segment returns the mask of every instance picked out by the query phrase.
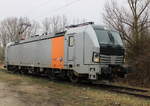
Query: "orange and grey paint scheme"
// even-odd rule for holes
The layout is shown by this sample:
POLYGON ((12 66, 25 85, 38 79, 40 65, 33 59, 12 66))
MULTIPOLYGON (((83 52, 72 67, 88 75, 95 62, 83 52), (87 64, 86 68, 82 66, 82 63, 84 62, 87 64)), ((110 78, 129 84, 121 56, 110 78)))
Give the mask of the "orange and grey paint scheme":
POLYGON ((64 36, 59 36, 61 37, 58 37, 50 39, 51 41, 51 48, 52 56, 51 54, 52 58, 51 56, 52 59, 50 67, 53 68, 59 69, 63 69, 64 67, 64 36))

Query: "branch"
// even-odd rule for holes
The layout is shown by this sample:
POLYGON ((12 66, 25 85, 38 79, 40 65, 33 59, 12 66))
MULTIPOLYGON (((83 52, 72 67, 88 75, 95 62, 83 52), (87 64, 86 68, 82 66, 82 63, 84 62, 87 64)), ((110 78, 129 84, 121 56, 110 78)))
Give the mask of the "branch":
POLYGON ((148 0, 143 8, 139 14, 138 17, 139 18, 145 10, 149 5, 150 4, 150 0, 148 0))

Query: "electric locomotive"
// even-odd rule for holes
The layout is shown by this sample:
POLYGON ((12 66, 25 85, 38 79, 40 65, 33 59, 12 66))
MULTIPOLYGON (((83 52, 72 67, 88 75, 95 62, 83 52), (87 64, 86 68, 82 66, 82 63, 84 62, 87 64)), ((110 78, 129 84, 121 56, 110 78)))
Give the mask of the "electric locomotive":
POLYGON ((125 69, 123 68, 125 51, 122 40, 120 36, 119 32, 105 27, 106 26, 95 25, 93 22, 83 23, 84 24, 73 25, 66 27, 66 31, 58 33, 32 37, 26 40, 9 43, 6 48, 5 57, 5 65, 7 69, 15 72, 28 73, 44 74, 48 76, 52 79, 53 78, 58 77, 69 78, 73 82, 77 82, 83 80, 99 81, 104 80, 112 80, 119 77, 124 77, 127 73, 125 69))

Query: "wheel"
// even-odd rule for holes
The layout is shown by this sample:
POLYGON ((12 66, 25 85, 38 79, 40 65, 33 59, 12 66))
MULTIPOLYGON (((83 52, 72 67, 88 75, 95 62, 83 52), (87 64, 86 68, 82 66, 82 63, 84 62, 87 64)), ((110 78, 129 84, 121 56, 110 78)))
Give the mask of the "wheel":
POLYGON ((79 83, 80 81, 79 77, 74 74, 74 71, 68 71, 68 75, 67 75, 69 79, 72 83, 79 83))
POLYGON ((56 78, 55 73, 51 70, 49 70, 48 74, 48 78, 53 81, 57 79, 56 78))
POLYGON ((20 73, 24 75, 28 74, 28 70, 21 69, 20 72, 20 73))
POLYGON ((19 71, 18 67, 9 67, 7 68, 8 72, 9 72, 13 74, 18 74, 19 72, 19 71))

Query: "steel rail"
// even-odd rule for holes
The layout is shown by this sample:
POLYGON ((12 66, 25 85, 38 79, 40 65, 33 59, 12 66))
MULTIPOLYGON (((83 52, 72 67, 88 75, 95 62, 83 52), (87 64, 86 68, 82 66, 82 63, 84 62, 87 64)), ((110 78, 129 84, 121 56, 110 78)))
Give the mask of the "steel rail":
POLYGON ((124 86, 112 85, 104 84, 100 84, 97 86, 103 87, 107 87, 112 88, 125 90, 139 92, 148 92, 148 90, 136 88, 133 88, 124 86))
POLYGON ((98 85, 99 84, 95 85, 102 89, 108 90, 108 91, 117 93, 130 95, 133 96, 142 98, 146 99, 150 99, 150 91, 149 90, 141 89, 134 88, 122 86, 111 85, 105 84, 100 84, 98 85))

